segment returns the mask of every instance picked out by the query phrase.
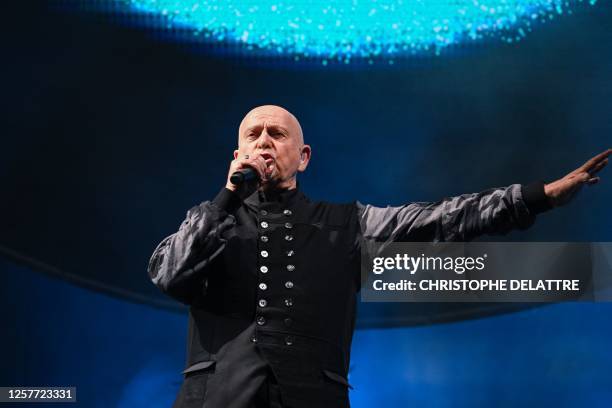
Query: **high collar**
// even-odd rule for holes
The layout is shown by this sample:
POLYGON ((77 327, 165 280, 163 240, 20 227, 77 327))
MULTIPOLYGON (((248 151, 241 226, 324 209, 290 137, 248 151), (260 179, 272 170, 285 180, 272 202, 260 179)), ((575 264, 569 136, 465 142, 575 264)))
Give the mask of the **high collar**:
POLYGON ((299 189, 299 184, 296 188, 290 189, 281 189, 266 191, 258 190, 244 200, 246 203, 256 207, 272 205, 279 205, 284 208, 290 207, 300 200, 304 197, 302 193, 299 189))

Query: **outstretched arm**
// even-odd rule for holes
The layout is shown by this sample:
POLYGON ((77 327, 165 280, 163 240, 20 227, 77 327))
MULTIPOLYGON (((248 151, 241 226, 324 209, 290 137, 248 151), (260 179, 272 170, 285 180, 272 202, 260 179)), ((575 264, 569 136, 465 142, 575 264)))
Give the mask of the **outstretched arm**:
POLYGON ((536 212, 550 208, 544 193, 544 183, 540 182, 525 186, 515 184, 507 187, 495 188, 476 193, 444 198, 437 202, 418 202, 396 207, 388 207, 382 208, 369 205, 364 206, 358 203, 362 233, 364 239, 380 243, 402 241, 438 242, 451 241, 468 241, 482 234, 504 234, 514 228, 525 229, 533 223, 536 212))
POLYGON ((584 184, 594 184, 600 180, 595 175, 607 164, 607 158, 612 150, 607 150, 588 161, 581 167, 553 183, 545 184, 541 182, 523 186, 516 184, 506 187, 490 189, 482 192, 451 197, 433 203, 423 202, 412 203, 403 206, 382 208, 358 203, 359 217, 363 238, 377 242, 410 241, 468 241, 484 234, 504 234, 513 229, 525 229, 533 223, 537 214, 553 207, 565 204, 575 195, 584 184))

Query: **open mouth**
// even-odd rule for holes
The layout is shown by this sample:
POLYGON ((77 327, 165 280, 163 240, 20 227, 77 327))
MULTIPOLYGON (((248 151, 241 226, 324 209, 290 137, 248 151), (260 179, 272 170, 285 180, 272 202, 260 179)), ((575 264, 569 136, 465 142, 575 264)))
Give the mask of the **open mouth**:
POLYGON ((269 159, 270 160, 274 161, 274 156, 272 154, 268 153, 261 153, 260 155, 267 163, 269 159))
POLYGON ((272 172, 275 166, 275 159, 273 155, 269 153, 261 153, 260 155, 265 161, 266 167, 268 171, 268 172, 272 172))

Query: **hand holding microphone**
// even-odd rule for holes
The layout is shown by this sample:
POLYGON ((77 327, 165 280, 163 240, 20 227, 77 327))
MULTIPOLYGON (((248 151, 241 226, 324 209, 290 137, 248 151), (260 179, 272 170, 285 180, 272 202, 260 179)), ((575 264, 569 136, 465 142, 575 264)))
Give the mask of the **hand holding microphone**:
POLYGON ((239 157, 232 161, 229 170, 226 184, 226 188, 237 193, 243 198, 253 193, 259 184, 268 180, 273 170, 273 164, 267 164, 265 159, 260 154, 255 155, 246 155, 239 157))

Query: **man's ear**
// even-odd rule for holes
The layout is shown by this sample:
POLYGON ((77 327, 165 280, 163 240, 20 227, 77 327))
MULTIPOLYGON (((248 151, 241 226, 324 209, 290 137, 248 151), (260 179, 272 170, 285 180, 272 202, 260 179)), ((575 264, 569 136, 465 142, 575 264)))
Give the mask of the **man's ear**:
POLYGON ((310 146, 308 145, 304 145, 301 150, 300 157, 300 163, 298 167, 298 171, 303 172, 306 168, 310 160, 312 151, 310 146))
POLYGON ((234 150, 233 157, 234 155, 234 160, 237 159, 239 151, 238 150, 234 150))

